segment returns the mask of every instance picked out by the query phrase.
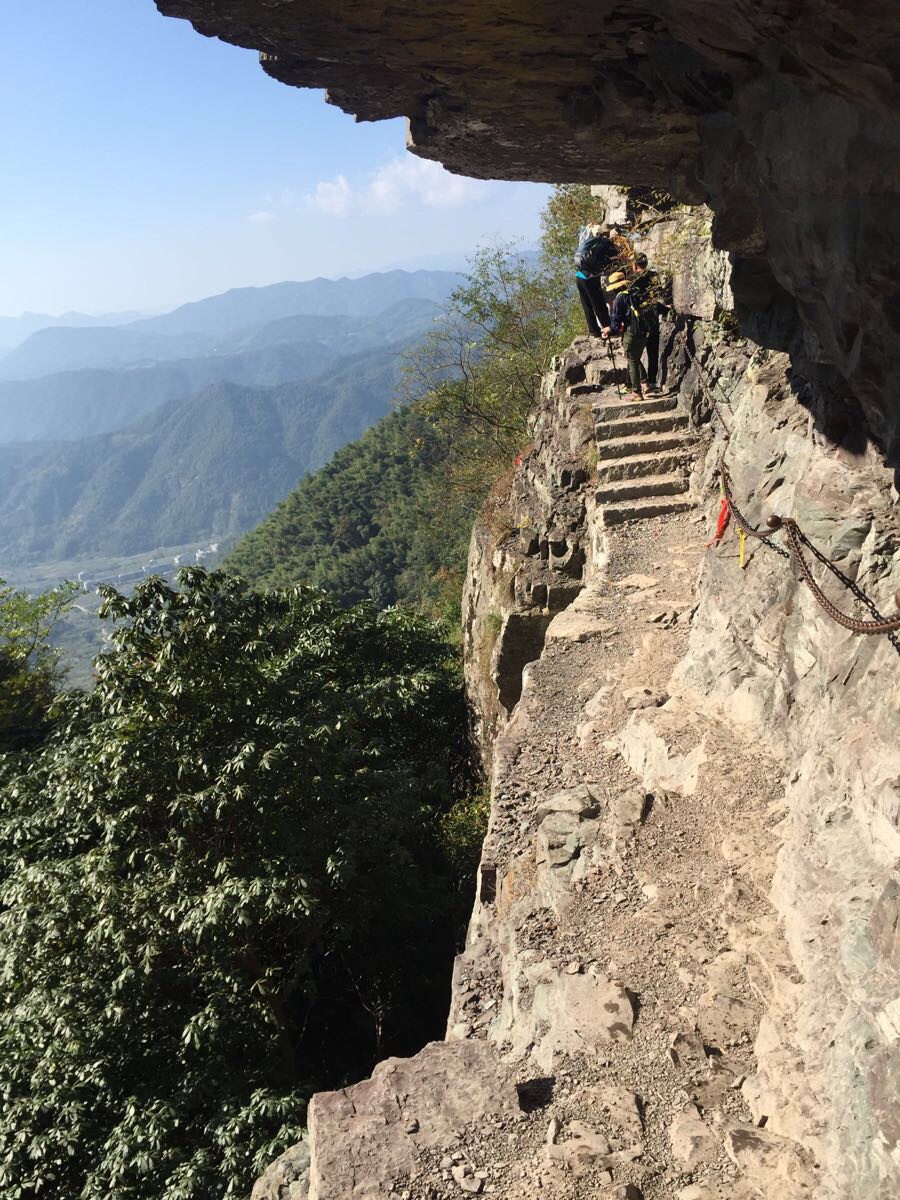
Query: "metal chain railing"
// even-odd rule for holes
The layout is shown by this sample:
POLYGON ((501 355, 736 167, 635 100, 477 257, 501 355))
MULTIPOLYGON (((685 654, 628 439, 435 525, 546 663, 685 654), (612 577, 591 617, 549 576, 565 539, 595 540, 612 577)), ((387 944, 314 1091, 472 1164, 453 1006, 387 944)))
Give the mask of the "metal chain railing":
MULTIPOLYGON (((900 630, 900 611, 893 617, 883 618, 873 603, 853 582, 819 551, 815 549, 793 519, 773 516, 769 518, 769 525, 776 530, 783 530, 788 546, 804 580, 820 606, 837 623, 857 634, 893 634, 900 630), (855 593, 869 609, 877 614, 878 619, 870 621, 857 620, 842 613, 824 594, 814 579, 811 569, 803 554, 801 546, 806 546, 824 566, 855 593)), ((900 590, 895 599, 900 608, 900 590)))
POLYGON ((755 528, 749 524, 735 504, 732 494, 730 476, 723 459, 720 463, 719 469, 723 495, 727 503, 730 514, 736 525, 748 536, 760 540, 770 547, 774 552, 783 557, 789 559, 791 555, 782 548, 774 544, 771 540, 772 531, 765 532, 755 528))
MULTIPOLYGON (((865 635, 883 634, 887 636, 899 654, 900 642, 896 636, 900 629, 900 613, 887 617, 883 616, 871 598, 833 562, 813 545, 794 519, 774 515, 767 518, 768 531, 752 526, 734 502, 730 474, 722 456, 719 469, 723 497, 732 519, 744 535, 758 540, 781 557, 794 560, 803 580, 820 606, 833 621, 854 633, 865 635), (824 593, 813 575, 812 570, 804 555, 804 547, 814 557, 873 614, 874 620, 862 620, 843 613, 824 593), (784 534, 787 550, 773 542, 772 535, 780 531, 784 534)), ((698 380, 723 428, 727 444, 731 431, 720 410, 720 403, 705 382, 703 370, 687 344, 687 329, 683 335, 683 344, 687 356, 696 370, 698 380)), ((900 610, 900 589, 894 599, 900 610)))

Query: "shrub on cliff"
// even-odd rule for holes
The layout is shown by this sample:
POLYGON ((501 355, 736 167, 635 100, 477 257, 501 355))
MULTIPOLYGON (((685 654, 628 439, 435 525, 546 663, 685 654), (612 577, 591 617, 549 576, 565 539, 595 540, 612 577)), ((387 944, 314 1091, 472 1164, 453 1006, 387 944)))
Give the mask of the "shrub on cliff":
POLYGON ((445 992, 459 903, 454 874, 441 847, 441 825, 452 804, 465 714, 445 646, 426 621, 364 605, 346 611, 309 588, 251 594, 243 582, 194 568, 183 573, 179 592, 152 578, 127 598, 108 590, 105 611, 118 620, 113 649, 98 660, 95 691, 63 698, 59 720, 44 744, 4 789, 0 814, 0 1194, 12 1200, 210 1200, 245 1196, 256 1173, 298 1134, 310 1090, 369 1068, 377 1055, 414 1049, 427 1037, 433 998, 445 992))
MULTIPOLYGON (((528 439, 540 378, 564 339, 570 298, 541 266, 513 254, 508 246, 484 248, 473 257, 465 281, 451 295, 442 318, 419 350, 408 353, 404 373, 407 396, 416 399, 438 427, 449 425, 455 433, 452 456, 458 469, 453 477, 461 487, 470 476, 479 490, 485 486, 485 467, 500 463, 504 468, 528 439)), ((488 486, 495 476, 488 473, 488 486)))

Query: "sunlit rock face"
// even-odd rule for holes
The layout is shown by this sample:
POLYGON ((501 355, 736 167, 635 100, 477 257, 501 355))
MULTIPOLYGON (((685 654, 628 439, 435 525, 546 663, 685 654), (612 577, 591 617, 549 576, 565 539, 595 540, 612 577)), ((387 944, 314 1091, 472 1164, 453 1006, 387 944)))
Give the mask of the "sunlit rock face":
POLYGON ((716 212, 715 243, 735 254, 734 288, 745 331, 763 343, 837 368, 859 400, 871 431, 900 463, 900 204, 900 6, 835 0, 630 0, 626 3, 536 0, 450 0, 438 5, 399 0, 391 5, 355 0, 156 0, 162 13, 189 19, 200 32, 261 51, 267 72, 287 84, 328 89, 329 100, 363 121, 407 115, 411 149, 458 172, 481 177, 554 181, 616 182, 665 188, 684 200, 706 200, 716 212))

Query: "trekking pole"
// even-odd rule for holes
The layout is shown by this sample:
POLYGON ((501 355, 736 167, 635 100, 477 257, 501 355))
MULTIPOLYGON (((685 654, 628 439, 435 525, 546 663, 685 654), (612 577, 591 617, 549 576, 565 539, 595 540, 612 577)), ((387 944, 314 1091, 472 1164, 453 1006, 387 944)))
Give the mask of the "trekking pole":
POLYGON ((619 399, 621 400, 623 395, 620 382, 618 378, 618 370, 612 346, 611 341, 608 337, 605 339, 608 353, 612 366, 619 399))

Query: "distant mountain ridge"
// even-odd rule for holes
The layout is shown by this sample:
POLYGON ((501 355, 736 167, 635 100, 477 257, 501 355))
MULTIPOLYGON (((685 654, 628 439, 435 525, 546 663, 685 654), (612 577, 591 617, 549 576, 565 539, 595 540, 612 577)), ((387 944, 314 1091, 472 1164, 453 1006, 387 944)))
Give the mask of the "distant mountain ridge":
MULTIPOLYGON (((107 368, 81 368, 23 380, 0 380, 0 443, 36 440, 78 439, 123 428, 160 405, 189 396, 217 382, 272 386, 307 379, 325 370, 329 363, 362 349, 407 341, 425 333, 440 310, 438 304, 420 297, 408 297, 369 317, 306 315, 285 317, 266 324, 252 326, 228 340, 228 350, 168 362, 107 368)), ((173 335, 174 341, 187 335, 173 335)))
POLYGON ((24 312, 17 316, 0 316, 0 355, 10 351, 32 334, 43 329, 53 327, 69 327, 114 326, 142 319, 142 314, 135 312, 109 313, 91 315, 75 311, 71 311, 57 316, 40 313, 24 312))
POLYGON ((331 279, 321 278, 300 282, 286 282, 260 287, 235 288, 216 296, 183 305, 169 313, 133 322, 129 327, 133 330, 167 334, 202 333, 220 336, 238 332, 250 326, 297 315, 341 315, 363 317, 385 310, 399 301, 413 297, 438 302, 444 301, 462 277, 455 272, 394 270, 350 278, 331 279))
MULTIPOLYGON (((172 312, 111 327, 96 326, 84 327, 58 325, 33 331, 19 346, 0 358, 0 381, 24 380, 71 370, 147 365, 199 355, 232 352, 234 337, 245 337, 271 323, 304 316, 323 325, 329 317, 365 320, 402 302, 442 303, 461 278, 455 272, 435 271, 404 272, 399 270, 348 279, 287 282, 256 288, 240 288, 179 307, 172 312)), ((296 330, 287 341, 296 339, 296 330)))
POLYGON ((63 371, 155 363, 189 357, 211 351, 215 340, 208 336, 193 334, 166 335, 135 332, 130 325, 120 326, 75 327, 55 326, 35 331, 0 361, 0 380, 25 380, 63 371))
POLYGON ((171 402, 125 429, 70 443, 34 442, 0 445, 0 567, 96 555, 138 553, 153 546, 236 536, 258 523, 307 471, 318 469, 342 444, 355 439, 390 409, 400 369, 397 345, 351 355, 314 379, 267 388, 220 382, 187 399, 171 402))

